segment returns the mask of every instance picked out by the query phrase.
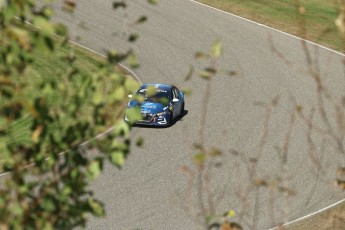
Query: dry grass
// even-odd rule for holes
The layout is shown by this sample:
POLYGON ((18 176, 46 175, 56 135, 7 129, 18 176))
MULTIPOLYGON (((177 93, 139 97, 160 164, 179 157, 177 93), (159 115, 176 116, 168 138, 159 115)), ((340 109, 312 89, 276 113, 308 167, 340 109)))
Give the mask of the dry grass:
MULTIPOLYGON (((197 0, 200 2, 249 19, 283 31, 291 34, 298 35, 299 26, 296 17, 296 10, 293 3, 295 1, 287 0, 197 0)), ((336 1, 312 0, 300 0, 300 4, 304 6, 303 10, 306 21, 307 35, 307 39, 330 48, 344 52, 344 40, 340 35, 336 27, 334 22, 338 15, 339 7, 336 3, 336 1)))
POLYGON ((313 229, 334 230, 344 230, 345 228, 345 203, 343 202, 333 208, 330 209, 300 222, 293 224, 290 226, 283 228, 285 230, 302 230, 313 229))

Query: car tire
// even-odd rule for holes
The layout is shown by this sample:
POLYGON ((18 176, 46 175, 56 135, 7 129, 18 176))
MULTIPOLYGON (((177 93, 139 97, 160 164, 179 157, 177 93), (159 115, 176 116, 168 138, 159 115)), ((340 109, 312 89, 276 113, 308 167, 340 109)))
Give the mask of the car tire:
POLYGON ((185 103, 183 102, 180 113, 179 118, 182 118, 184 114, 185 107, 185 103))
POLYGON ((173 112, 170 112, 170 117, 168 122, 166 126, 166 127, 170 127, 172 125, 173 119, 173 112))

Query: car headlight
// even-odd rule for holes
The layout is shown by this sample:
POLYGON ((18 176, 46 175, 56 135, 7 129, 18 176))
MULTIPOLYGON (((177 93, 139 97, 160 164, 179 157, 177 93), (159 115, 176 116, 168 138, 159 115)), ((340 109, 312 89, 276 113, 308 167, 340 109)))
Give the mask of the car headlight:
POLYGON ((165 112, 157 113, 156 116, 163 116, 169 114, 169 112, 167 111, 163 111, 165 112))

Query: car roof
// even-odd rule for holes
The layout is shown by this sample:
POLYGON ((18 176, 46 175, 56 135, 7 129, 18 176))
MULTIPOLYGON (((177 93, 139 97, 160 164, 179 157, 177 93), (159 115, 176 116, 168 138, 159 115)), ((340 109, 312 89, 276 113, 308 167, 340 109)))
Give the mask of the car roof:
POLYGON ((173 85, 165 84, 161 84, 157 83, 159 84, 150 83, 147 83, 143 84, 140 88, 140 89, 144 89, 150 86, 153 86, 158 89, 162 90, 169 91, 174 87, 173 85))

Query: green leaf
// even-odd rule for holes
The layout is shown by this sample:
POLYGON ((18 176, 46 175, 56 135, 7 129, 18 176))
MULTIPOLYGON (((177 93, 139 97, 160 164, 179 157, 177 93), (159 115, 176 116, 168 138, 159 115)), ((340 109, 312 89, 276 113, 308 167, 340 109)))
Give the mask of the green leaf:
MULTIPOLYGON (((11 8, 10 6, 5 8, 4 10, 5 14, 4 13, 5 18, 4 18, 6 23, 8 20, 9 22, 9 20, 14 18, 16 14, 16 11, 14 6, 12 4, 11 8)), ((4 5, 4 1, 1 1, 0 4, 1 9, 4 5)))
POLYGON ((210 78, 210 73, 206 71, 200 71, 199 75, 202 79, 209 80, 210 78))
POLYGON ((73 191, 71 187, 66 185, 65 185, 62 191, 62 195, 66 196, 70 196, 68 195, 72 194, 73 191))
POLYGON ((205 148, 199 143, 193 143, 193 147, 198 150, 202 150, 205 148))
MULTIPOLYGON (((120 121, 117 121, 114 127, 113 133, 117 136, 121 136, 128 137, 129 135, 129 127, 127 123, 123 120, 118 120, 120 121)), ((127 115, 130 120, 130 115, 127 114, 127 115)))
POLYGON ((165 106, 169 105, 169 101, 168 98, 162 98, 159 100, 160 102, 161 103, 165 106))
POLYGON ((52 212, 55 208, 55 206, 53 202, 49 197, 45 197, 42 204, 42 209, 43 207, 44 211, 48 212, 52 212))
POLYGON ((138 24, 142 23, 146 21, 147 21, 147 16, 142 16, 135 22, 138 24))
POLYGON ((152 86, 150 86, 146 88, 146 93, 147 97, 149 97, 153 96, 157 93, 156 89, 157 91, 156 87, 152 86))
POLYGON ((137 121, 142 119, 142 116, 140 108, 134 107, 127 109, 126 114, 127 118, 129 119, 129 123, 133 124, 134 123, 137 121))
POLYGON ((5 203, 5 201, 3 197, 0 197, 0 207, 4 207, 5 203))
POLYGON ((186 77, 185 76, 185 81, 189 81, 192 77, 194 73, 194 66, 190 66, 189 69, 189 71, 186 77))
POLYGON ((128 146, 124 143, 115 139, 114 139, 111 144, 111 148, 115 150, 127 151, 128 150, 128 146))
POLYGON ((125 156, 124 152, 119 151, 115 151, 110 154, 111 162, 115 165, 119 167, 122 167, 125 162, 125 156))
POLYGON ((54 30, 54 26, 45 18, 41 16, 34 16, 33 19, 33 24, 38 27, 47 34, 52 35, 53 35, 55 31, 54 30))
POLYGON ((128 7, 127 6, 125 2, 123 1, 117 1, 113 2, 113 9, 124 8, 128 7))
POLYGON ((53 89, 51 84, 45 84, 44 88, 42 90, 42 94, 47 95, 45 96, 49 97, 53 95, 55 94, 53 93, 56 93, 55 89, 53 89))
POLYGON ((211 215, 207 215, 206 218, 206 224, 208 224, 208 225, 212 223, 217 217, 217 216, 210 214, 211 215))
POLYGON ((133 53, 131 53, 128 57, 128 62, 131 68, 138 68, 139 66, 136 55, 133 53))
MULTIPOLYGON (((31 47, 31 43, 28 32, 26 30, 13 26, 11 26, 6 29, 6 31, 7 35, 12 39, 19 43, 21 47, 25 49, 25 50, 29 50, 31 47)), ((9 61, 10 57, 10 55, 8 58, 9 61)))
POLYGON ((74 169, 70 172, 70 176, 72 180, 74 180, 79 176, 79 172, 78 169, 74 169))
POLYGON ((236 214, 234 210, 230 209, 226 214, 227 217, 231 218, 235 216, 236 214))
POLYGON ((97 92, 93 95, 93 103, 96 105, 98 105, 102 103, 103 101, 103 95, 97 92))
POLYGON ((44 7, 44 9, 42 11, 43 15, 48 18, 51 18, 53 16, 53 12, 52 8, 48 7, 44 7))
POLYGON ((134 95, 133 98, 133 100, 135 100, 139 102, 139 103, 143 103, 145 101, 145 97, 141 95, 134 95))
POLYGON ((75 0, 64 0, 64 2, 63 9, 68 12, 71 13, 73 13, 76 7, 76 5, 75 0))
POLYGON ((217 70, 215 68, 211 67, 208 67, 204 69, 205 71, 213 75, 217 73, 217 70))
POLYGON ((109 77, 110 77, 110 79, 115 83, 113 84, 119 85, 117 84, 122 84, 122 81, 123 83, 125 77, 131 78, 129 77, 131 77, 130 75, 126 76, 128 75, 122 76, 121 74, 114 72, 112 73, 111 73, 109 77))
POLYGON ((54 29, 56 34, 63 37, 68 35, 68 31, 67 27, 64 24, 58 23, 54 25, 54 29))
POLYGON ((222 43, 218 40, 216 41, 215 41, 212 47, 212 51, 211 52, 212 56, 216 58, 220 56, 222 52, 222 43))
POLYGON ((116 101, 120 101, 124 100, 125 96, 126 98, 126 93, 124 88, 125 87, 121 86, 117 88, 116 88, 114 92, 112 94, 112 99, 116 101))
POLYGON ((54 229, 52 225, 52 223, 46 221, 44 224, 44 225, 43 229, 48 230, 53 230, 54 229))
POLYGON ((18 216, 22 215, 24 211, 20 205, 21 204, 16 203, 12 203, 12 206, 10 208, 11 212, 15 215, 18 216))
POLYGON ((191 89, 187 88, 183 88, 185 89, 182 89, 182 93, 183 92, 185 96, 190 96, 191 94, 191 89))
POLYGON ((198 153, 194 155, 193 159, 194 163, 196 166, 200 166, 204 165, 206 158, 206 154, 204 153, 198 153))
POLYGON ((145 140, 141 137, 138 137, 136 141, 136 146, 141 147, 143 145, 144 141, 145 140))
POLYGON ((88 174, 91 179, 96 179, 94 178, 98 177, 102 170, 102 166, 100 161, 99 160, 95 160, 91 162, 88 167, 88 174))
POLYGON ((213 157, 219 156, 222 155, 222 152, 218 149, 214 147, 212 147, 209 152, 209 155, 213 157))
POLYGON ((20 194, 24 194, 28 192, 29 188, 27 184, 26 184, 19 186, 19 192, 20 194))
POLYGON ((204 59, 208 57, 208 55, 204 52, 199 51, 199 52, 196 53, 195 56, 196 59, 204 59))
POLYGON ((103 205, 99 202, 91 198, 89 198, 88 201, 88 203, 94 215, 100 217, 100 216, 104 216, 105 213, 103 205))
POLYGON ((159 1, 157 0, 148 0, 148 3, 153 5, 157 5, 159 1))
POLYGON ((129 93, 133 93, 137 91, 140 86, 140 83, 132 78, 131 77, 127 77, 129 78, 126 78, 125 83, 125 87, 129 93))
POLYGON ((139 35, 137 34, 131 34, 128 39, 129 42, 134 42, 138 39, 139 35))

